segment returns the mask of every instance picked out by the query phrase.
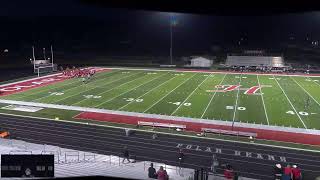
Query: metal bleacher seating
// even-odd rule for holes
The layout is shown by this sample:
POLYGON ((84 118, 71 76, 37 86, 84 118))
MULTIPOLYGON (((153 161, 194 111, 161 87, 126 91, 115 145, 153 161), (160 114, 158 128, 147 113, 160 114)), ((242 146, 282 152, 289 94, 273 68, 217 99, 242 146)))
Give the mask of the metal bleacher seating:
POLYGON ((282 57, 264 56, 227 56, 226 65, 231 66, 259 66, 276 67, 280 67, 284 66, 283 59, 282 57))

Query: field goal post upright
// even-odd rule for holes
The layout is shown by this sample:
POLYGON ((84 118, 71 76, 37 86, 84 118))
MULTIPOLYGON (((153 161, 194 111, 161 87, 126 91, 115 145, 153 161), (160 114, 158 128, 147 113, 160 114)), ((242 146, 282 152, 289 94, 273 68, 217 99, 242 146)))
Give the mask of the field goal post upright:
POLYGON ((46 58, 46 48, 42 48, 42 52, 43 51, 40 59, 36 58, 40 55, 37 56, 36 53, 35 48, 36 47, 32 46, 32 59, 30 59, 30 60, 33 65, 34 73, 37 74, 38 78, 42 73, 50 73, 56 71, 57 71, 57 64, 54 64, 54 57, 53 48, 51 44, 50 49, 51 56, 46 58))

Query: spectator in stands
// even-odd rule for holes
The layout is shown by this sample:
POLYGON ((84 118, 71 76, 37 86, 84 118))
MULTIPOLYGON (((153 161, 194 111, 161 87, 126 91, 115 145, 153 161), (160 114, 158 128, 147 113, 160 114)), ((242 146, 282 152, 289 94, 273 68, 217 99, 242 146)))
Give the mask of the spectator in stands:
POLYGON ((149 178, 153 178, 156 179, 157 177, 155 168, 153 167, 153 163, 151 163, 149 168, 148 169, 148 176, 149 178))
POLYGON ((234 173, 231 165, 227 164, 225 170, 224 171, 224 175, 225 179, 230 180, 232 180, 234 177, 234 173))
POLYGON ((160 169, 157 171, 156 176, 157 174, 157 179, 160 180, 168 180, 169 178, 168 174, 167 174, 166 170, 163 169, 163 166, 160 166, 160 169))
POLYGON ((276 166, 274 168, 274 176, 275 180, 281 180, 282 174, 283 173, 282 169, 281 164, 276 164, 276 166))
POLYGON ((282 180, 291 180, 292 178, 292 169, 290 165, 289 164, 283 169, 282 180))
POLYGON ((301 180, 302 178, 302 176, 300 168, 296 167, 298 166, 296 165, 291 166, 294 168, 292 168, 292 172, 293 178, 291 179, 296 180, 301 180))
POLYGON ((125 158, 130 164, 131 161, 129 159, 129 155, 130 157, 129 152, 127 146, 124 147, 123 155, 124 157, 122 163, 124 163, 125 158))

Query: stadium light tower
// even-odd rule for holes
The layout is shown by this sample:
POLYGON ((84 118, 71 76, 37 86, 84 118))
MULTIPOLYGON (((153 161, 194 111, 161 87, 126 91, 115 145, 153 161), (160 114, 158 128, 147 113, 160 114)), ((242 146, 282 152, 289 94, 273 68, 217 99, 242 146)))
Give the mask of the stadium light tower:
POLYGON ((177 25, 177 21, 175 15, 174 17, 173 13, 170 13, 170 63, 172 64, 173 48, 173 27, 177 25))

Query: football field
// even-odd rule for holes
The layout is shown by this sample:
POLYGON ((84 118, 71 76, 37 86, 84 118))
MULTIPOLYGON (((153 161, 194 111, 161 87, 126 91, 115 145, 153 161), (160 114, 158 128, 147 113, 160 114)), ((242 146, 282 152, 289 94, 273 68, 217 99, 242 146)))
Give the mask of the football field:
POLYGON ((112 71, 102 72, 95 75, 92 79, 85 83, 79 78, 69 79, 45 86, 31 89, 5 96, 0 97, 0 99, 74 106, 143 113, 183 117, 190 117, 199 119, 228 121, 277 126, 294 127, 308 129, 320 129, 320 77, 273 75, 238 74, 197 72, 154 70, 113 69, 112 71))

